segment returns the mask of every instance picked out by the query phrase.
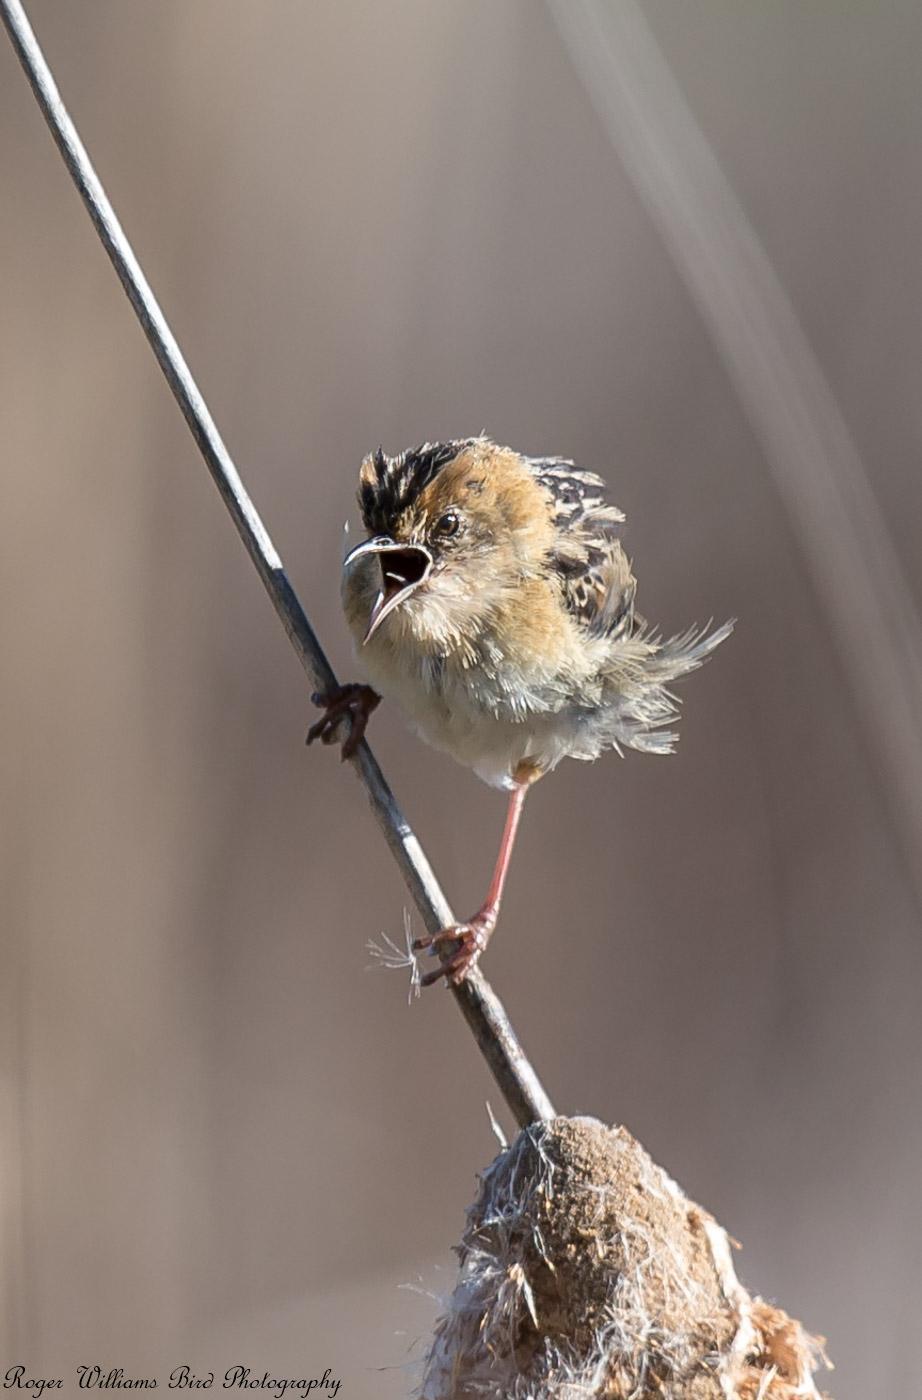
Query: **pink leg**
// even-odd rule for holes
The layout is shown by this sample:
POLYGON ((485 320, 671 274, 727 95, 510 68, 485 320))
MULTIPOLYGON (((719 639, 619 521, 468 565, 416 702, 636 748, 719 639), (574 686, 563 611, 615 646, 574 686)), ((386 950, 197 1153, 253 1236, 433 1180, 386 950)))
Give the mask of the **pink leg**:
POLYGON ((497 860, 488 892, 482 908, 468 922, 451 926, 435 934, 416 939, 412 947, 418 950, 432 948, 437 950, 446 944, 459 943, 460 947, 451 952, 438 969, 420 979, 423 986, 431 985, 444 975, 456 986, 461 983, 482 954, 496 925, 511 856, 526 794, 533 778, 516 782, 510 794, 505 824, 497 860))

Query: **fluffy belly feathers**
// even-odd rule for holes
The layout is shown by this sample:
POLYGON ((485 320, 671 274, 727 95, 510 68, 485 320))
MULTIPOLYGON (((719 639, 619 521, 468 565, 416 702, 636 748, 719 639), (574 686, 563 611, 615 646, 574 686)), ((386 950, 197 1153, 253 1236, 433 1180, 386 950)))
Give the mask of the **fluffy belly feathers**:
POLYGON ((373 643, 360 651, 371 684, 387 699, 397 701, 419 736, 472 770, 485 782, 500 789, 513 787, 512 775, 523 761, 532 762, 544 772, 552 768, 565 756, 595 757, 603 744, 593 740, 590 713, 576 710, 560 696, 560 708, 549 710, 547 701, 555 696, 544 684, 540 700, 522 678, 509 671, 486 679, 483 667, 465 667, 442 659, 397 652, 388 646, 375 647, 373 643))

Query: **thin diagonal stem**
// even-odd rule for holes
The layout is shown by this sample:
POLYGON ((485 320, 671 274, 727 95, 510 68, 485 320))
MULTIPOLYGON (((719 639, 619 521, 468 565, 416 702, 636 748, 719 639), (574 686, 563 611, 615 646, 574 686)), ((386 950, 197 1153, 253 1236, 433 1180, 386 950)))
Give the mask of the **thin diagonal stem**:
MULTIPOLYGON (((19 0, 0 0, 0 13, 56 143, 224 501, 314 689, 325 691, 336 685, 336 677, 291 586, 281 560, 247 492, 57 90, 56 84, 19 0)), ((502 1005, 477 968, 453 993, 504 1096, 519 1125, 554 1116, 553 1108, 517 1038, 502 1005)), ((363 742, 350 762, 364 784, 375 815, 429 933, 456 922, 422 848, 402 814, 369 747, 363 742)))

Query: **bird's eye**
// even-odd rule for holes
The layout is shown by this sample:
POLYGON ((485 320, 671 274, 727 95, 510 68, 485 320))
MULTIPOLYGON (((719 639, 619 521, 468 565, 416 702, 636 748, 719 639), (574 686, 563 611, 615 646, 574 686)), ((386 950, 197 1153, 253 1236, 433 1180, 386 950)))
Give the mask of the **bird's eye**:
POLYGON ((442 515, 435 524, 434 533, 441 538, 449 538, 457 534, 460 528, 461 522, 458 512, 454 510, 449 510, 442 515))

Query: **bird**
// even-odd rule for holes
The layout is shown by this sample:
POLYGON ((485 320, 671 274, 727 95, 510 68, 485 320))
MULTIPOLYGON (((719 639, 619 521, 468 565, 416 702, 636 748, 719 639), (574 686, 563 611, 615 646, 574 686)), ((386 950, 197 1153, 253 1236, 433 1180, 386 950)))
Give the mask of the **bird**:
POLYGON ((620 538, 624 515, 608 498, 604 479, 562 457, 530 457, 482 436, 424 444, 390 457, 380 447, 361 462, 357 499, 366 535, 344 558, 341 594, 346 620, 370 683, 352 683, 312 697, 324 712, 308 733, 307 742, 341 743, 343 759, 354 755, 380 697, 396 700, 421 738, 473 770, 487 784, 509 792, 505 825, 489 890, 479 910, 468 920, 415 940, 412 948, 440 955, 439 966, 420 980, 459 986, 479 960, 496 925, 523 804, 531 787, 566 757, 592 761, 607 750, 669 754, 676 743, 677 702, 670 685, 702 664, 733 629, 733 619, 712 630, 710 623, 664 640, 635 609, 636 579, 620 538))

